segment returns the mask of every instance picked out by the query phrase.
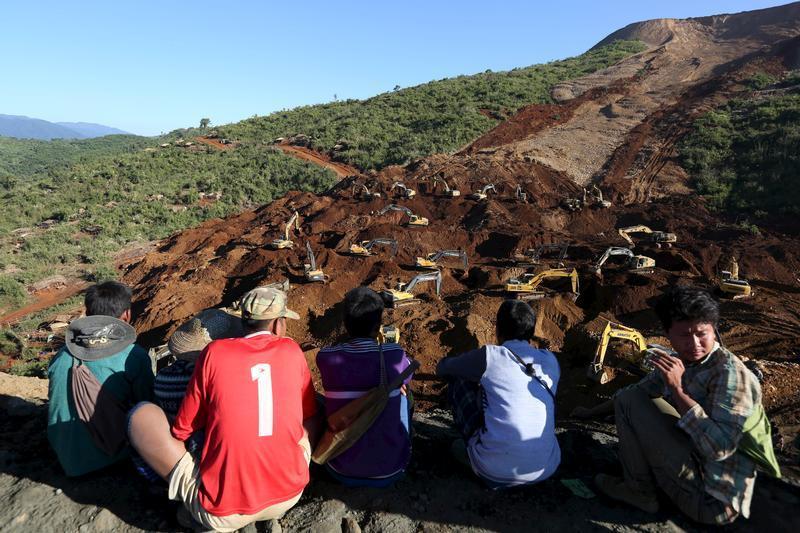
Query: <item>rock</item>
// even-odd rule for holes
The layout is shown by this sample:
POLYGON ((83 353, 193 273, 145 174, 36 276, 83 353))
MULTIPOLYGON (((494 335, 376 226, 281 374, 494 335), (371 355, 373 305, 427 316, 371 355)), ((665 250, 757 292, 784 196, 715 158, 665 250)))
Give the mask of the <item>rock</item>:
POLYGON ((55 495, 61 495, 63 492, 63 490, 59 488, 55 490, 55 495))
POLYGON ((414 523, 411 519, 404 515, 389 513, 373 513, 370 518, 364 529, 365 533, 403 533, 415 530, 414 523))
POLYGON ((361 528, 357 521, 352 516, 348 516, 343 518, 341 528, 342 533, 361 533, 361 528))
POLYGON ((27 512, 23 512, 15 517, 13 521, 13 525, 18 525, 27 522, 29 515, 27 512))
POLYGON ((330 500, 324 501, 318 500, 314 500, 305 505, 299 505, 290 510, 285 516, 283 521, 289 531, 302 531, 309 530, 318 533, 340 533, 341 529, 342 519, 347 509, 344 503, 338 500, 330 500))
POLYGON ((107 509, 102 509, 95 517, 92 523, 94 531, 117 531, 122 526, 120 519, 109 510, 107 509))

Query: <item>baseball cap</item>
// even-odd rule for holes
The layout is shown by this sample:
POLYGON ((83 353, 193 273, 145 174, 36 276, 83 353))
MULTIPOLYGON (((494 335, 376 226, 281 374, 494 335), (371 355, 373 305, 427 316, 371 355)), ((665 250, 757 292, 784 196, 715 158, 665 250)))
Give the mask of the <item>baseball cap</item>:
POLYGON ((300 319, 299 315, 295 312, 287 308, 287 297, 285 293, 279 289, 268 287, 260 287, 250 291, 244 295, 240 302, 239 307, 243 319, 263 320, 269 320, 281 317, 295 319, 300 319))

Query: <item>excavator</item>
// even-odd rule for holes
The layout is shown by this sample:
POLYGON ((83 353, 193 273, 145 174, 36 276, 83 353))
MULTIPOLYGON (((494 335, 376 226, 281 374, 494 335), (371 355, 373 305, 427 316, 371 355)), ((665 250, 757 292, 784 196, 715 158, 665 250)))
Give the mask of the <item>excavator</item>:
POLYGON ((403 198, 407 199, 411 199, 415 197, 416 191, 408 187, 404 183, 397 181, 399 182, 394 182, 390 190, 391 190, 392 194, 397 188, 399 191, 399 195, 403 198))
POLYGON ((586 188, 583 189, 583 205, 585 206, 591 204, 601 208, 610 208, 612 204, 610 201, 603 199, 603 194, 601 189, 594 183, 588 193, 586 188))
POLYGON ((527 193, 523 190, 521 185, 519 183, 516 187, 515 194, 515 199, 522 202, 527 202, 527 193))
POLYGON ((514 260, 518 266, 537 266, 543 263, 543 255, 555 255, 556 257, 546 262, 552 263, 559 267, 564 267, 564 263, 569 245, 568 243, 556 243, 552 244, 544 244, 535 249, 529 249, 523 254, 516 254, 514 260))
POLYGON ((428 269, 437 269, 441 266, 437 262, 444 257, 450 257, 459 258, 464 270, 468 269, 468 261, 466 253, 462 250, 440 250, 436 252, 429 254, 425 257, 416 257, 415 265, 417 268, 428 269))
POLYGON ((381 198, 381 193, 377 192, 371 192, 366 185, 362 184, 356 184, 353 188, 353 198, 359 198, 363 200, 369 200, 374 199, 381 198))
POLYGON ((616 376, 616 369, 604 365, 606 353, 611 339, 618 339, 627 340, 633 343, 638 351, 636 364, 643 370, 648 372, 653 369, 649 361, 653 354, 653 350, 659 350, 674 354, 673 350, 658 344, 647 344, 645 338, 638 330, 616 323, 609 321, 602 332, 593 360, 588 369, 588 376, 601 384, 605 384, 611 381, 616 376))
POLYGON ((400 334, 399 330, 396 326, 392 325, 382 325, 379 331, 378 338, 379 342, 384 344, 389 343, 399 343, 400 338, 400 334))
POLYGON ((350 244, 349 251, 350 255, 363 256, 369 256, 373 255, 372 248, 378 245, 382 245, 391 247, 392 253, 393 256, 397 254, 398 245, 396 240, 388 238, 376 238, 368 241, 366 240, 356 243, 350 244))
POLYGON ((546 296, 546 292, 538 288, 545 279, 560 278, 567 277, 571 279, 572 291, 576 298, 579 294, 579 279, 577 271, 573 268, 560 268, 558 269, 550 269, 537 273, 527 273, 519 278, 513 278, 508 281, 505 286, 505 290, 513 295, 518 299, 527 300, 540 299, 546 296))
POLYGON ((440 196, 449 197, 451 198, 460 196, 460 191, 456 189, 451 189, 447 183, 444 178, 437 176, 433 178, 433 193, 436 194, 437 184, 441 183, 445 189, 439 193, 440 196))
POLYGON ((285 225, 284 230, 284 235, 282 239, 274 239, 270 245, 270 248, 275 249, 280 249, 293 248, 294 244, 289 238, 290 229, 294 223, 296 231, 300 229, 300 225, 298 212, 294 211, 293 215, 289 219, 285 225))
POLYGON ((441 271, 418 274, 408 284, 398 283, 397 289, 386 289, 381 293, 384 298, 390 301, 391 308, 397 308, 416 304, 421 301, 411 292, 418 283, 430 281, 435 282, 435 291, 438 297, 441 291, 442 277, 441 271))
POLYGON ((317 267, 314 254, 308 241, 306 241, 306 247, 308 263, 304 264, 304 271, 305 279, 309 282, 320 282, 327 283, 330 279, 328 275, 324 274, 322 270, 317 267))
POLYGON ((475 200, 480 201, 485 201, 488 197, 488 192, 491 191, 495 194, 498 194, 494 184, 487 184, 478 192, 469 195, 469 198, 475 200))
POLYGON ((752 289, 748 281, 739 278, 739 274, 738 263, 735 258, 731 258, 729 269, 720 271, 719 289, 721 293, 729 298, 736 299, 746 298, 752 295, 752 289))
POLYGON ((621 247, 609 247, 600 257, 593 267, 593 272, 598 276, 602 274, 602 267, 609 258, 613 256, 623 256, 626 258, 625 267, 627 271, 633 273, 648 274, 653 273, 655 266, 655 260, 649 257, 641 255, 635 255, 630 249, 621 247))
POLYGON ((618 231, 621 237, 626 240, 631 247, 636 245, 629 235, 631 233, 642 233, 646 234, 645 242, 653 243, 659 248, 663 246, 670 247, 677 241, 677 237, 674 233, 670 233, 661 231, 653 231, 648 226, 642 225, 637 225, 624 228, 618 228, 618 231))
POLYGON ((581 210, 583 206, 582 199, 569 197, 562 199, 561 204, 562 207, 571 212, 576 212, 581 210))
POLYGON ((382 216, 390 211, 398 211, 404 213, 408 218, 405 224, 406 226, 423 227, 428 226, 429 222, 427 218, 413 214, 408 208, 394 204, 389 204, 378 213, 378 216, 382 216))

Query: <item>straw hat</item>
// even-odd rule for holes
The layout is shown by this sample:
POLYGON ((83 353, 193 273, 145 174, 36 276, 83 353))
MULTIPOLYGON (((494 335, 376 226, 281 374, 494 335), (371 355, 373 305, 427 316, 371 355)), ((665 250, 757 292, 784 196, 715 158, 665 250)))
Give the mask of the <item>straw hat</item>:
POLYGON ((197 316, 180 326, 171 336, 168 343, 168 347, 171 353, 177 357, 188 357, 197 356, 212 340, 241 336, 242 332, 239 319, 217 309, 208 309, 200 312, 197 316))

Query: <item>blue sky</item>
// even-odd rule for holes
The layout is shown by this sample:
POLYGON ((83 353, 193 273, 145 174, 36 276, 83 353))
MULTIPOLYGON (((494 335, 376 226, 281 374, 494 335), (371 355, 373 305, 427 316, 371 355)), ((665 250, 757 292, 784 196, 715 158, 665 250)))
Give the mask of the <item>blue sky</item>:
POLYGON ((40 1, 3 2, 0 24, 0 113, 24 115, 52 121, 81 121, 101 123, 146 136, 197 124, 202 116, 219 125, 286 108, 348 98, 364 98, 390 90, 396 85, 406 87, 436 79, 491 70, 505 70, 580 54, 613 31, 633 22, 660 17, 679 18, 758 9, 787 3, 757 0, 695 1, 675 0, 658 2, 581 0, 569 2, 503 1, 366 1, 292 2, 199 0, 190 2, 40 1))

